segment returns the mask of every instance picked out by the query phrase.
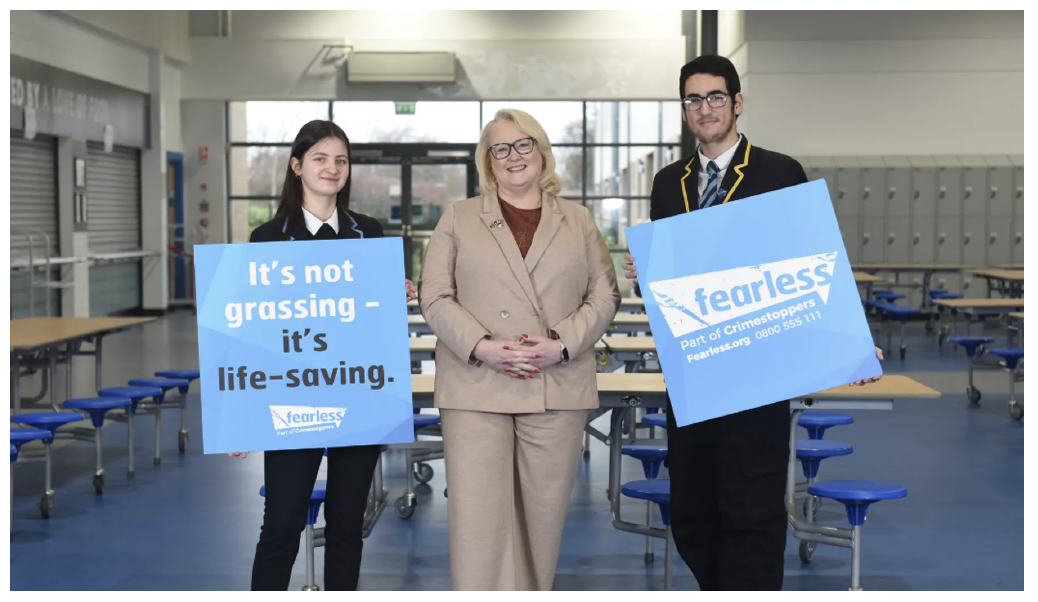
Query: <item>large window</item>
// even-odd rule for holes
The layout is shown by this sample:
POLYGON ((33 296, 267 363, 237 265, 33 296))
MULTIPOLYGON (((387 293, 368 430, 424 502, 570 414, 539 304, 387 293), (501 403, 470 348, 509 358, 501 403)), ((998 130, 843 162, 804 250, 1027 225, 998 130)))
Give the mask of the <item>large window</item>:
MULTIPOLYGON (((627 245, 622 229, 647 221, 652 179, 659 169, 680 158, 680 101, 575 101, 421 101, 409 106, 387 101, 296 102, 267 101, 229 102, 231 242, 246 242, 253 228, 273 217, 287 171, 291 142, 301 126, 313 119, 330 119, 343 128, 353 145, 400 143, 476 144, 483 126, 502 107, 526 111, 540 122, 551 141, 564 197, 589 206, 611 249, 618 268, 627 245)), ((399 166, 388 165, 354 165, 351 208, 388 222, 400 218, 392 215, 394 203, 399 204, 399 166)), ((465 193, 449 179, 437 180, 452 170, 423 167, 416 172, 411 183, 416 205, 424 204, 419 222, 432 226, 443 211, 440 201, 422 203, 419 197, 463 199, 465 193)), ((629 281, 621 278, 623 292, 629 291, 629 281)))

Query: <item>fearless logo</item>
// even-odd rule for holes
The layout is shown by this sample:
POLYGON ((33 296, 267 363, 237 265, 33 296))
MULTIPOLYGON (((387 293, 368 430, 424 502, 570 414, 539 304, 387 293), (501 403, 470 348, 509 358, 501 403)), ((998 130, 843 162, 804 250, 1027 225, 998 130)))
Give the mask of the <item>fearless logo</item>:
POLYGON ((814 255, 655 282, 649 286, 674 336, 678 337, 765 309, 811 292, 817 292, 823 303, 827 303, 837 252, 814 255))
POLYGON ((275 430, 280 431, 304 432, 325 430, 339 427, 347 408, 290 406, 269 406, 271 413, 275 430))

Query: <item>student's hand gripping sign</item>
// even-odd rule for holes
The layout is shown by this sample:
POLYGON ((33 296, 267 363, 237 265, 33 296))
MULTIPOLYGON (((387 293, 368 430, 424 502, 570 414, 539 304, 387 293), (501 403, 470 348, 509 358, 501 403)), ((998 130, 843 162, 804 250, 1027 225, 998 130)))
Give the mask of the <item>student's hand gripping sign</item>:
POLYGON ((195 246, 195 251, 204 453, 314 448, 410 442, 414 440, 406 297, 400 282, 404 280, 402 242, 399 238, 195 246))
POLYGON ((680 427, 880 375, 881 370, 825 182, 817 181, 625 229, 635 263, 649 320, 677 422, 680 427))

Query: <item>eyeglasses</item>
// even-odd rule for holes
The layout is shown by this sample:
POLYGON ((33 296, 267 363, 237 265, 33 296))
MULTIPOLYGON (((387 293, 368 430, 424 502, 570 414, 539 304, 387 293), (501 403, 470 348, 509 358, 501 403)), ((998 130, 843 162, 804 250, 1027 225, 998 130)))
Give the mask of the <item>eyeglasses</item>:
POLYGON ((513 143, 501 143, 493 145, 488 148, 488 152, 496 159, 501 160, 505 159, 511 154, 512 148, 520 155, 525 155, 530 153, 534 149, 535 139, 531 137, 527 137, 518 140, 513 143))
POLYGON ((721 108, 725 106, 727 102, 728 95, 724 93, 713 93, 704 98, 699 96, 692 95, 682 99, 685 108, 691 111, 695 111, 700 109, 705 99, 707 103, 711 108, 721 108))

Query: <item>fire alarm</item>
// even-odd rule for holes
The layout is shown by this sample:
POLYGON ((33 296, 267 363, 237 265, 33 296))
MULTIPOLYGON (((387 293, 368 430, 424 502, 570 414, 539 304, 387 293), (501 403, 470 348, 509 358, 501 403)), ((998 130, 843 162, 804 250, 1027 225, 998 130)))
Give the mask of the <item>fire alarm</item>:
POLYGON ((208 147, 204 146, 200 148, 200 161, 205 163, 208 159, 208 147))

